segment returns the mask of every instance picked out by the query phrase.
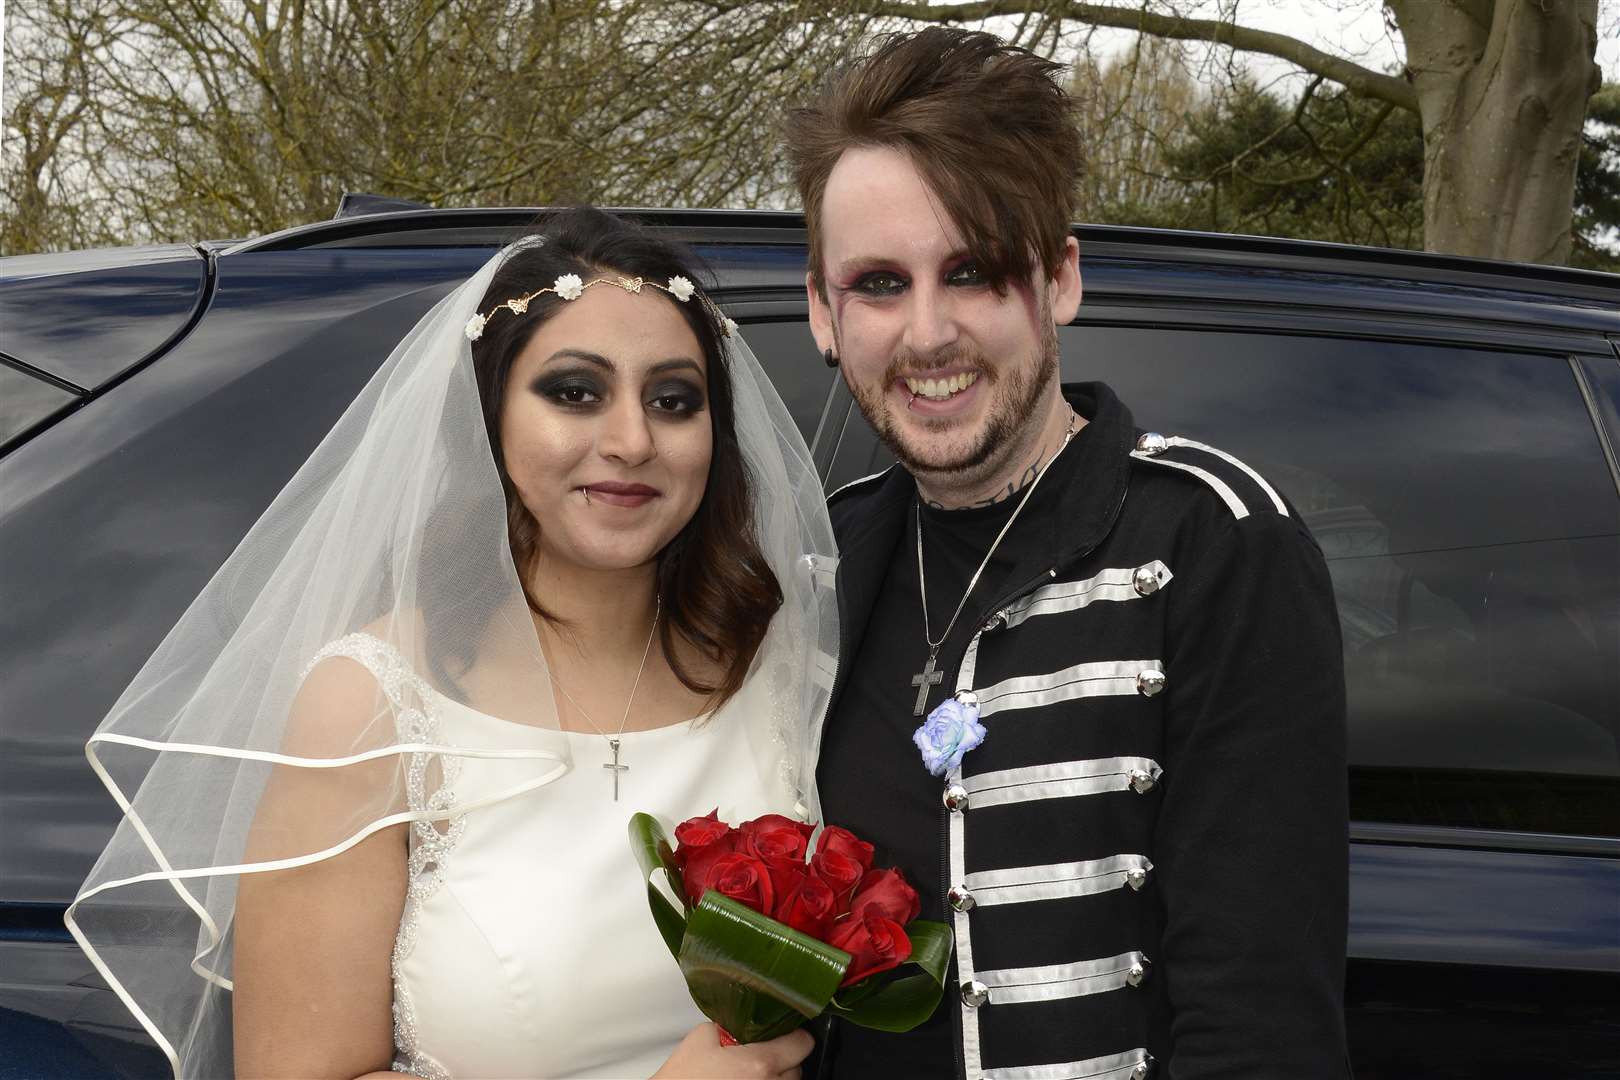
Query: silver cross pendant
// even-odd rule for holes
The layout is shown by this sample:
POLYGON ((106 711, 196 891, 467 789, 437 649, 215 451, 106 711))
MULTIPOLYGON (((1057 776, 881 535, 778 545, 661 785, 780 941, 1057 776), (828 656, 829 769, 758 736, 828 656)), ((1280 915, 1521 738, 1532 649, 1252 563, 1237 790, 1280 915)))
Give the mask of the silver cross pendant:
POLYGON ((602 768, 612 771, 613 785, 613 798, 616 803, 619 799, 619 783, 621 773, 628 771, 630 767, 619 763, 620 741, 616 737, 608 740, 613 756, 612 762, 603 764, 602 768))
POLYGON ((937 650, 931 650, 923 670, 911 678, 911 685, 918 688, 918 694, 914 708, 914 716, 923 717, 929 691, 934 686, 942 682, 944 678, 944 673, 936 669, 936 660, 937 650))

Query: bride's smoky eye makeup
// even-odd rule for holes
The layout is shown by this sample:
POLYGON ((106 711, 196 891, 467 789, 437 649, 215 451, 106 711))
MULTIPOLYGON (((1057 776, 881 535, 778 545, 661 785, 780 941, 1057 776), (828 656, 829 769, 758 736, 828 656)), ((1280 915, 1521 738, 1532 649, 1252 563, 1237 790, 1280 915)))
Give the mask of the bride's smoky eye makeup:
POLYGON ((646 402, 658 411, 668 413, 674 418, 684 419, 695 415, 705 408, 705 388, 694 379, 678 378, 667 378, 650 384, 646 391, 646 402))
MULTIPOLYGON (((545 400, 570 411, 587 411, 600 404, 608 393, 606 381, 593 367, 548 369, 531 381, 530 390, 545 400)), ((684 419, 702 412, 706 405, 706 388, 695 375, 691 377, 679 376, 665 376, 649 383, 643 390, 645 403, 653 410, 672 419, 684 419)))
POLYGON ((531 391, 546 400, 566 408, 586 408, 602 400, 603 390, 600 378, 588 369, 562 369, 547 371, 536 377, 531 384, 531 391))

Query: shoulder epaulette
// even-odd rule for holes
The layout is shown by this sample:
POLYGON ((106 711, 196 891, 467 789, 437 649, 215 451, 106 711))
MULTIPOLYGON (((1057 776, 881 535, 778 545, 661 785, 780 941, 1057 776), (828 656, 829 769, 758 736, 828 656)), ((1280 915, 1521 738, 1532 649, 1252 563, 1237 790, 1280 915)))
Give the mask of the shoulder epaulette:
POLYGON ((1149 431, 1139 437, 1130 457, 1145 463, 1179 471, 1197 478, 1210 488, 1239 520, 1253 513, 1273 511, 1289 516, 1287 505, 1275 489, 1255 470, 1235 456, 1203 443, 1177 436, 1166 437, 1149 431))
POLYGON ((829 503, 859 488, 880 480, 896 466, 892 465, 880 471, 849 482, 839 487, 829 494, 827 498, 829 503))

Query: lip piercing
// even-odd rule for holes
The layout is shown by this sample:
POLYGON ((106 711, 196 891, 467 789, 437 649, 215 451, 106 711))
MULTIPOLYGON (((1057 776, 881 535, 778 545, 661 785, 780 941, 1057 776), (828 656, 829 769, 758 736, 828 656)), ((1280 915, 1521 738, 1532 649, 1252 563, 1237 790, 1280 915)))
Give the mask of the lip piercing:
POLYGON ((582 488, 581 490, 585 501, 588 506, 590 503, 589 492, 589 488, 582 488))

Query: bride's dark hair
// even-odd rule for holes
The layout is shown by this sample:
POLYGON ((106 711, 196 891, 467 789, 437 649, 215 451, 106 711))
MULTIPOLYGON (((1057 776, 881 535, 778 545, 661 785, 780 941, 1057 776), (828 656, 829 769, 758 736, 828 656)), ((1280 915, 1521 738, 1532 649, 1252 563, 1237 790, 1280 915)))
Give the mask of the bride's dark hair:
MULTIPOLYGON (((660 641, 677 677, 694 692, 708 694, 716 708, 739 689, 772 618, 783 601, 780 585, 758 546, 754 519, 752 483, 735 432, 733 390, 714 309, 696 300, 682 303, 657 288, 647 288, 682 314, 704 352, 713 448, 704 495, 692 518, 658 555, 657 588, 666 617, 660 624, 660 641), (722 670, 718 679, 708 680, 683 661, 675 643, 677 634, 722 670)), ((536 232, 508 256, 496 272, 478 310, 486 313, 505 301, 550 286, 562 274, 576 274, 585 281, 609 273, 664 283, 677 275, 702 284, 695 255, 627 220, 591 208, 580 207, 557 212, 539 221, 536 232)), ((509 370, 536 329, 567 301, 549 293, 531 301, 522 315, 503 310, 491 319, 471 349, 485 425, 505 497, 509 542, 518 568, 530 566, 539 540, 539 526, 522 502, 507 472, 500 431, 509 370)), ((543 618, 554 619, 522 582, 528 605, 543 618)))

